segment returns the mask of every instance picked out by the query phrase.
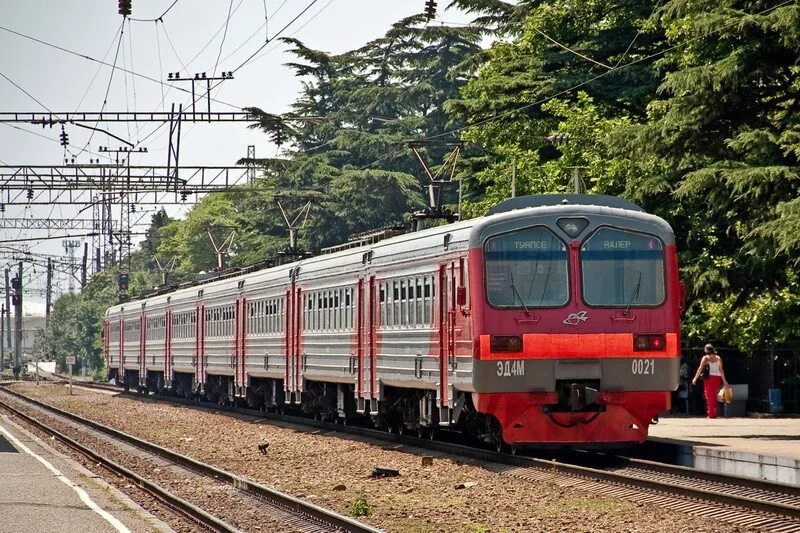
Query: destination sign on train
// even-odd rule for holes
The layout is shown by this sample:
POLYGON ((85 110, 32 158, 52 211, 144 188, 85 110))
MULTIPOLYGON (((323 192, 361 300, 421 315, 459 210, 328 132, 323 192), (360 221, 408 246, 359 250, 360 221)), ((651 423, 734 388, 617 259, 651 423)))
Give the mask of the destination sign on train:
POLYGON ((520 250, 539 249, 549 249, 551 242, 546 241, 529 240, 531 241, 514 241, 514 249, 520 250))
POLYGON ((603 248, 621 249, 626 248, 630 248, 632 244, 630 240, 607 240, 603 242, 603 248))

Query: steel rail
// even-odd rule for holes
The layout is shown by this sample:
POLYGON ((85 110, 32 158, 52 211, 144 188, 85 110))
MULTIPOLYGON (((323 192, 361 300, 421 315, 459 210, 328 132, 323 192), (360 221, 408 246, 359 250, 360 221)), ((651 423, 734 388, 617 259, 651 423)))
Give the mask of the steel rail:
POLYGON ((779 492, 778 496, 785 496, 797 502, 795 507, 800 508, 800 486, 792 485, 755 478, 726 474, 721 474, 679 465, 675 465, 631 457, 627 457, 623 454, 609 455, 629 464, 628 467, 678 477, 730 485, 739 489, 750 489, 768 492, 779 492))
POLYGON ((158 445, 50 405, 9 389, 4 386, 0 386, 1 391, 43 409, 144 450, 186 467, 205 476, 228 483, 238 489, 251 494, 296 515, 305 517, 334 531, 343 531, 355 533, 380 533, 381 530, 332 511, 241 477, 229 472, 178 453, 158 445))
POLYGON ((636 460, 640 468, 648 469, 648 463, 655 465, 649 471, 658 471, 682 478, 683 484, 671 479, 662 479, 584 466, 572 463, 503 453, 470 446, 439 441, 427 440, 400 434, 392 434, 369 428, 342 425, 292 416, 229 408, 218 405, 208 405, 184 399, 145 396, 109 385, 95 384, 83 384, 89 388, 115 390, 127 396, 148 401, 175 403, 200 409, 224 410, 261 421, 270 420, 290 423, 323 430, 435 451, 446 454, 467 457, 487 462, 551 472, 555 471, 569 476, 602 481, 619 486, 631 487, 657 493, 675 495, 690 501, 703 501, 765 514, 765 518, 778 517, 793 520, 786 531, 800 531, 800 500, 795 504, 773 501, 730 493, 729 488, 751 487, 770 492, 772 496, 797 496, 800 492, 800 488, 764 481, 697 470, 690 468, 636 460), (686 485, 698 481, 709 481, 721 485, 717 490, 686 485))
POLYGON ((0 399, 0 406, 11 412, 31 425, 52 436, 74 450, 90 459, 94 463, 101 465, 111 472, 129 479, 141 489, 166 505, 172 510, 193 522, 212 531, 237 533, 241 531, 205 511, 127 468, 79 443, 71 438, 39 421, 0 399))

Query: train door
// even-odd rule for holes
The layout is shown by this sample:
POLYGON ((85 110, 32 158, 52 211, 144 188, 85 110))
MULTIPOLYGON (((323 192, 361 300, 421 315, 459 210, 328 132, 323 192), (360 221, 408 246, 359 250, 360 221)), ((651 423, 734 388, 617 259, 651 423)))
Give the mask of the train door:
POLYGON ((301 326, 302 309, 301 290, 297 288, 295 280, 296 270, 293 270, 290 288, 286 293, 285 318, 286 322, 285 343, 285 372, 284 387, 286 403, 300 402, 303 385, 300 350, 301 350, 301 326))
POLYGON ((207 364, 205 351, 206 317, 205 305, 202 303, 197 303, 194 318, 195 348, 194 362, 195 366, 195 384, 192 386, 195 391, 203 392, 206 379, 206 368, 207 364))
POLYGON ((357 307, 357 380, 357 411, 363 413, 367 408, 366 402, 372 400, 369 407, 371 413, 375 413, 379 410, 377 402, 381 400, 380 387, 377 376, 377 361, 378 357, 376 345, 377 313, 376 307, 377 293, 377 284, 375 276, 360 278, 358 282, 357 307))
POLYGON ((125 375, 125 366, 124 368, 125 360, 125 319, 120 316, 119 323, 119 355, 117 379, 119 384, 124 383, 125 375))
POLYGON ((440 424, 445 425, 450 423, 450 410, 453 406, 453 397, 451 387, 455 357, 457 309, 457 288, 458 270, 454 261, 446 264, 440 265, 438 278, 439 298, 438 305, 439 311, 438 315, 439 329, 439 363, 438 367, 439 373, 438 404, 440 408, 440 424))
POLYGON ((171 388, 173 376, 172 375, 173 368, 172 339, 172 312, 168 307, 165 311, 164 324, 164 372, 165 388, 171 388))
POLYGON ((293 318, 292 306, 294 289, 293 284, 285 294, 285 312, 284 317, 285 321, 284 336, 285 353, 284 372, 284 395, 286 403, 291 403, 291 399, 293 376, 292 356, 293 328, 293 318))
POLYGON ((141 387, 146 386, 147 369, 146 368, 146 353, 147 331, 147 320, 144 303, 143 305, 139 321, 139 386, 141 387))
POLYGON ((234 321, 234 395, 240 397, 244 397, 247 384, 245 363, 246 359, 246 334, 247 316, 246 297, 236 298, 234 310, 235 314, 234 321))

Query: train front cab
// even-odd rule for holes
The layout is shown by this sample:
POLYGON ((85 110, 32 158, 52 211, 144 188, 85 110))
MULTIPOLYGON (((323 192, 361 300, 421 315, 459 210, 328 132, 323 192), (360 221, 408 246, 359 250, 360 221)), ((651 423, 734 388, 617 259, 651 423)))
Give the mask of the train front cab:
POLYGON ((651 419, 670 408, 670 392, 677 389, 680 351, 679 318, 683 292, 679 279, 673 232, 663 220, 641 212, 603 207, 570 205, 538 208, 493 216, 475 230, 470 243, 471 286, 481 288, 472 292, 476 334, 472 400, 476 409, 494 421, 495 441, 515 445, 612 445, 644 442, 651 419))

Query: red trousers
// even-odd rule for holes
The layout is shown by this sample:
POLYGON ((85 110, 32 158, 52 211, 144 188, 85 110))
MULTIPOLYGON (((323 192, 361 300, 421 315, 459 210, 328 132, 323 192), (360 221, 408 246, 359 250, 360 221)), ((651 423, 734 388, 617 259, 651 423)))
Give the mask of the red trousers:
POLYGON ((706 403, 708 418, 717 418, 719 411, 719 404, 717 400, 717 394, 722 387, 722 376, 710 375, 704 379, 704 392, 706 403))

